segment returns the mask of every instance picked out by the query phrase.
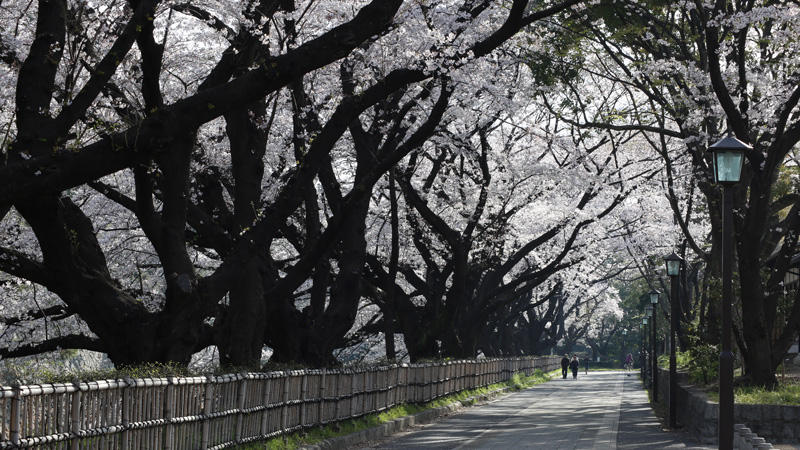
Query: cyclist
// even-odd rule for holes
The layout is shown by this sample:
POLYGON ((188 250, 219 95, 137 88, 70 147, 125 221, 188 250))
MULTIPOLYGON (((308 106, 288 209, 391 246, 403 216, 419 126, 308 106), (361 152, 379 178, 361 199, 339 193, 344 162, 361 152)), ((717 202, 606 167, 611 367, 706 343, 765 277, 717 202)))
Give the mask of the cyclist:
POLYGON ((630 371, 632 370, 633 360, 632 354, 629 353, 626 357, 625 362, 625 367, 626 371, 630 371))

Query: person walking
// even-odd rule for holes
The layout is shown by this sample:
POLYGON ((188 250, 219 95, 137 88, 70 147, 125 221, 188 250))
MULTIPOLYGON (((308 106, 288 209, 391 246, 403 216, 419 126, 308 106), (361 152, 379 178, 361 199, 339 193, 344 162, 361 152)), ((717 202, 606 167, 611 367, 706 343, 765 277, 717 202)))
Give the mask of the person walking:
POLYGON ((573 379, 577 379, 577 376, 579 368, 579 363, 578 359, 576 355, 573 355, 572 359, 569 365, 570 369, 572 370, 573 378, 573 379))
POLYGON ((584 362, 585 374, 588 375, 588 371, 590 359, 588 356, 584 359, 584 362))
POLYGON ((562 373, 563 379, 567 378, 568 371, 568 367, 570 363, 570 361, 568 357, 569 356, 565 354, 561 361, 562 373))

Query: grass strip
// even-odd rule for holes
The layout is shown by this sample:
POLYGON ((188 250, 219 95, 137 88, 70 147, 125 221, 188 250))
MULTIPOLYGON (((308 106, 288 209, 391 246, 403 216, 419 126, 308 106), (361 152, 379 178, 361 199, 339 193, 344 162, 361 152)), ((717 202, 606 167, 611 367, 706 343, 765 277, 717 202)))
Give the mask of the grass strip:
MULTIPOLYGON (((779 383, 777 387, 772 391, 762 387, 746 386, 736 387, 734 390, 734 402, 738 404, 790 405, 795 406, 800 405, 800 384, 794 383, 779 383)), ((715 403, 719 403, 719 392, 717 390, 707 392, 708 398, 715 403)))
POLYGON ((401 417, 409 416, 423 411, 448 405, 458 401, 463 402, 470 398, 508 387, 513 391, 521 390, 539 384, 550 381, 559 370, 546 373, 537 369, 531 376, 526 377, 516 374, 509 381, 489 385, 485 387, 463 391, 422 404, 402 404, 379 413, 369 414, 359 418, 347 420, 328 425, 273 438, 263 442, 251 443, 241 446, 233 447, 238 450, 289 450, 316 443, 329 439, 350 434, 374 427, 401 417))

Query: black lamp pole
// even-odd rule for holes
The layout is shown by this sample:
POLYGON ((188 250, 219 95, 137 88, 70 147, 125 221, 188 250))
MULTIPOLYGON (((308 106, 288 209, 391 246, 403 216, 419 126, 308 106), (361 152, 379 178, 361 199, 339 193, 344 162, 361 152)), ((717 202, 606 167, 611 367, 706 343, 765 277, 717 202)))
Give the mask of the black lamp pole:
POLYGON ((732 136, 728 136, 709 147, 713 154, 714 181, 723 186, 722 218, 722 256, 721 260, 722 282, 722 325, 719 383, 719 448, 726 450, 733 449, 734 396, 733 391, 733 357, 731 341, 732 319, 731 309, 732 301, 733 229, 733 186, 740 181, 745 151, 752 150, 750 146, 732 136))
POLYGON ((645 373, 645 349, 644 342, 645 328, 644 323, 640 323, 640 377, 644 383, 645 373))
POLYGON ((719 381, 720 390, 719 397, 720 404, 719 417, 719 439, 720 449, 733 449, 733 411, 734 407, 733 380, 733 357, 731 341, 732 317, 731 307, 732 299, 732 210, 733 188, 725 185, 723 189, 722 254, 722 276, 723 280, 722 293, 722 322, 721 351, 719 359, 720 368, 719 381))
POLYGON ((678 292, 680 271, 683 262, 682 258, 673 252, 672 254, 664 258, 666 263, 667 274, 670 278, 671 289, 670 300, 670 345, 669 368, 669 426, 673 429, 677 427, 677 380, 676 357, 676 335, 679 324, 679 316, 680 312, 679 303, 679 290, 678 292))
MULTIPOLYGON (((627 353, 626 349, 626 338, 628 333, 628 329, 623 329, 622 332, 622 348, 623 358, 627 358, 628 351, 627 353)), ((626 369, 627 371, 627 366, 626 369)))
POLYGON ((658 341, 657 334, 657 323, 656 319, 657 311, 657 306, 659 293, 655 291, 651 291, 649 295, 650 305, 652 309, 652 347, 653 351, 652 366, 652 394, 654 403, 658 402, 658 363, 657 358, 658 354, 657 345, 658 341))
MULTIPOLYGON (((653 316, 653 306, 648 303, 645 308, 645 312, 650 329, 648 337, 649 339, 648 352, 650 356, 648 364, 648 369, 650 374, 649 385, 651 391, 655 391, 655 383, 656 375, 654 369, 655 352, 654 351, 655 323, 652 318, 653 316)), ((658 400, 654 397, 653 402, 658 400)))
POLYGON ((645 387, 650 386, 650 377, 649 370, 650 372, 649 338, 648 317, 645 316, 642 320, 644 329, 644 351, 645 359, 643 364, 644 368, 644 379, 643 379, 645 387))

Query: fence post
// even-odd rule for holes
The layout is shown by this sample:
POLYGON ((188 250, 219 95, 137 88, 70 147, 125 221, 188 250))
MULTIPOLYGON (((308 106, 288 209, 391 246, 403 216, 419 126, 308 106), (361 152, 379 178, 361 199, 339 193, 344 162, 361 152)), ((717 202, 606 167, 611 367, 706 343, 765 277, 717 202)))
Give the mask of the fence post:
POLYGON ((272 378, 269 377, 265 379, 263 403, 264 408, 262 413, 262 417, 261 428, 260 433, 262 438, 266 436, 267 432, 268 422, 268 417, 270 408, 267 407, 269 406, 271 383, 272 378))
POLYGON ((21 435, 21 410, 20 412, 21 404, 21 383, 19 380, 15 380, 12 384, 12 393, 10 409, 10 441, 13 446, 19 446, 21 435))
POLYGON ((136 384, 131 378, 126 378, 122 380, 125 385, 122 389, 122 423, 123 429, 121 433, 121 450, 128 450, 130 446, 130 433, 129 429, 130 421, 130 409, 133 402, 131 400, 131 386, 136 384))
POLYGON ((350 399, 348 413, 348 419, 353 416, 354 406, 356 400, 355 397, 355 380, 356 378, 354 370, 350 370, 350 399))
POLYGON ((339 385, 341 381, 342 377, 342 372, 343 371, 339 370, 333 373, 335 377, 334 388, 334 396, 336 400, 334 410, 334 418, 333 416, 334 421, 338 421, 340 413, 340 387, 339 385))
POLYGON ((478 368, 480 364, 478 361, 474 360, 470 363, 470 377, 469 382, 472 389, 476 388, 478 384, 478 377, 477 379, 478 372, 478 368))
POLYGON ((170 374, 167 378, 167 385, 165 391, 165 395, 163 409, 163 416, 166 422, 166 428, 164 436, 164 450, 172 450, 174 446, 174 424, 171 422, 174 414, 174 407, 173 403, 174 393, 174 377, 170 374))
POLYGON ((362 392, 362 399, 361 415, 367 414, 367 405, 369 393, 367 386, 368 373, 369 369, 365 369, 362 373, 362 384, 361 388, 362 392))
POLYGON ((308 377, 306 371, 307 370, 302 370, 301 388, 300 407, 300 416, 299 420, 301 429, 305 429, 305 424, 307 417, 307 404, 306 406, 307 390, 308 377))
POLYGON ((425 365, 419 365, 414 368, 414 397, 416 403, 424 403, 424 385, 425 365))
POLYGON ((444 380, 445 376, 444 374, 446 371, 452 364, 451 362, 446 362, 443 364, 439 364, 436 370, 436 391, 435 398, 438 398, 442 396, 444 392, 444 380))
POLYGON ((459 363, 458 370, 458 376, 456 385, 458 386, 458 390, 466 390, 470 389, 469 382, 469 376, 468 369, 471 363, 471 360, 464 360, 459 363))
POLYGON ((392 398, 392 406, 396 406, 399 394, 399 388, 400 390, 399 384, 401 367, 398 363, 394 365, 395 375, 395 380, 392 398))
POLYGON ((415 378, 415 382, 416 386, 415 389, 417 393, 415 398, 417 398, 419 403, 425 403, 425 385, 426 367, 424 364, 416 368, 415 378))
POLYGON ((282 404, 281 432, 285 432, 287 428, 288 414, 288 405, 289 387, 290 371, 285 371, 287 372, 282 372, 284 376, 284 386, 282 404))
POLYGON ((382 408, 387 410, 390 406, 390 395, 391 377, 390 366, 385 368, 381 369, 381 389, 386 389, 383 394, 383 404, 382 408))
POLYGON ((206 374, 206 384, 204 393, 203 416, 201 426, 201 449, 206 450, 209 446, 209 433, 210 429, 209 418, 212 412, 213 396, 213 385, 214 380, 211 374, 206 374))
POLYGON ((445 362, 444 364, 440 364, 436 366, 435 375, 435 382, 434 386, 436 386, 436 390, 432 394, 432 399, 440 397, 440 387, 442 383, 442 378, 443 378, 442 374, 443 370, 450 362, 445 362))
POLYGON ((241 443, 241 439, 244 419, 245 400, 247 385, 247 374, 237 374, 238 387, 237 410, 238 408, 235 439, 237 444, 241 443))
POLYGON ((438 366, 436 363, 432 363, 430 367, 429 374, 429 397, 428 402, 434 399, 436 395, 435 386, 437 386, 439 377, 438 372, 438 366))
POLYGON ((441 372, 439 383, 442 387, 439 392, 439 396, 444 396, 450 394, 450 383, 453 383, 452 389, 457 390, 457 374, 460 361, 456 361, 448 362, 441 368, 441 372))
POLYGON ((428 402, 430 396, 429 381, 431 377, 430 374, 430 363, 426 363, 422 369, 421 398, 421 402, 428 402))
POLYGON ((447 366, 445 370, 444 383, 444 390, 443 395, 448 395, 454 392, 460 392, 460 370, 462 363, 461 359, 447 366))
POLYGON ((73 393, 71 404, 71 450, 79 450, 79 435, 81 423, 80 416, 82 391, 81 390, 80 382, 76 380, 72 382, 76 389, 73 393))
POLYGON ((319 401, 317 421, 321 426, 327 422, 324 419, 324 412, 326 385, 326 377, 327 369, 321 370, 320 378, 319 401))
POLYGON ((391 387, 393 384, 393 376, 395 373, 392 367, 391 366, 387 367, 385 376, 387 391, 386 390, 385 400, 386 410, 394 406, 394 393, 391 387))

